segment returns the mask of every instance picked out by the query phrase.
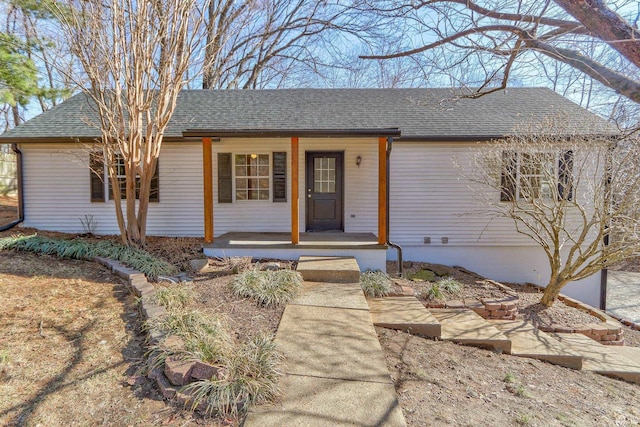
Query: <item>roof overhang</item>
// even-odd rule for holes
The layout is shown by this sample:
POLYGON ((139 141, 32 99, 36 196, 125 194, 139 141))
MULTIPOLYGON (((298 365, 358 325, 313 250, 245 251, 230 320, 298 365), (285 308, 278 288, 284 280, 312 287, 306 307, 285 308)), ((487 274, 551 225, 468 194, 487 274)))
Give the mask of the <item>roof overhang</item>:
POLYGON ((401 133, 398 128, 373 128, 371 129, 186 129, 182 134, 184 138, 203 137, 212 137, 216 138, 231 137, 307 137, 311 138, 330 137, 336 138, 357 137, 379 137, 383 136, 392 137, 400 137, 401 133))

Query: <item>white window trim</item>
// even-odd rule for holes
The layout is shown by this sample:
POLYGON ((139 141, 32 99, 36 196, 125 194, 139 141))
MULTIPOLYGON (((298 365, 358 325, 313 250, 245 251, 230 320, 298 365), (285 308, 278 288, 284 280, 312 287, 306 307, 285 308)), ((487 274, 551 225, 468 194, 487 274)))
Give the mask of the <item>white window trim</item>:
MULTIPOLYGON (((558 165, 560 160, 561 153, 554 150, 547 151, 516 151, 516 176, 515 201, 526 201, 530 200, 521 196, 521 184, 523 176, 530 178, 537 177, 543 177, 546 175, 536 175, 532 174, 522 175, 522 158, 523 154, 529 154, 536 155, 549 154, 553 155, 553 171, 555 178, 552 184, 557 184, 559 171, 558 165)), ((551 195, 544 197, 537 197, 536 200, 548 200, 552 199, 553 191, 551 195)), ((541 187, 539 193, 542 194, 541 187)))
MULTIPOLYGON (((272 177, 273 173, 272 156, 271 152, 248 152, 245 151, 241 152, 232 152, 232 185, 233 203, 267 203, 272 201, 273 192, 272 187, 272 177), (241 155, 248 156, 252 154, 257 154, 258 156, 262 156, 266 155, 268 159, 268 176, 269 184, 267 189, 268 193, 268 197, 265 199, 237 199, 237 191, 236 180, 238 177, 236 173, 236 156, 241 155)), ((239 177, 240 178, 249 178, 247 177, 239 177)), ((260 179, 259 175, 257 178, 260 179)))

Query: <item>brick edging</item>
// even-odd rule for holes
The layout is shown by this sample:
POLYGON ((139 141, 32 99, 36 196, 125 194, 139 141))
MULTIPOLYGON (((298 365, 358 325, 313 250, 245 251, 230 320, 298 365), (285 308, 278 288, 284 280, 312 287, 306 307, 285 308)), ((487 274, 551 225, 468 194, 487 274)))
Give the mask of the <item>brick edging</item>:
MULTIPOLYGON (((105 266, 114 274, 124 279, 140 300, 140 311, 146 321, 147 346, 151 346, 163 344, 171 346, 169 342, 174 343, 176 348, 183 348, 182 339, 174 335, 168 337, 154 326, 155 321, 168 314, 166 308, 155 302, 156 288, 149 282, 144 274, 134 269, 129 268, 117 261, 100 257, 94 257, 93 261, 105 266)), ((223 374, 219 368, 198 360, 182 360, 176 357, 170 356, 165 360, 164 368, 155 368, 146 375, 150 380, 155 380, 161 393, 166 399, 173 400, 185 407, 191 407, 193 402, 193 396, 181 392, 180 387, 190 382, 221 375, 223 374)), ((195 409, 203 413, 207 412, 207 402, 202 402, 195 409)), ((244 406, 241 401, 239 407, 244 406)))

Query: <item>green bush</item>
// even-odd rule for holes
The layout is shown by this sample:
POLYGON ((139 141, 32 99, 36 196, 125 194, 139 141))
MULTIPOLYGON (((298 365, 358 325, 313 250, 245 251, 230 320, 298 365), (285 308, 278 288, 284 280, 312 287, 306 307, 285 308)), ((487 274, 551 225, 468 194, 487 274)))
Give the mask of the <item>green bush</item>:
POLYGON ((275 306, 281 304, 286 303, 296 297, 302 282, 302 278, 299 273, 291 270, 268 270, 262 271, 256 268, 237 274, 232 283, 232 288, 233 292, 236 296, 255 299, 259 305, 266 306, 275 306))
POLYGON ((435 299, 444 299, 444 293, 439 284, 439 282, 432 284, 430 288, 426 291, 426 299, 432 300, 435 299))
POLYGON ((119 261, 145 274, 151 280, 155 280, 158 276, 176 273, 176 268, 171 264, 140 249, 126 247, 126 246, 108 241, 93 242, 78 238, 66 240, 43 237, 35 234, 27 236, 14 236, 0 239, 0 250, 10 249, 58 256, 64 258, 91 260, 95 257, 103 257, 119 261))
POLYGON ((392 282, 388 275, 380 271, 366 271, 360 275, 360 285, 367 297, 382 297, 388 295, 392 289, 392 282))

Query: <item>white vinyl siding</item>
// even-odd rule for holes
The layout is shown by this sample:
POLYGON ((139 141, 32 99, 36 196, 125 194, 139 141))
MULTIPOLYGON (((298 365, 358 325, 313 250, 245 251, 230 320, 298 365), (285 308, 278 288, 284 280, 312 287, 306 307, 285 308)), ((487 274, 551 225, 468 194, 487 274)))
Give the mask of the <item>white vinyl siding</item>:
MULTIPOLYGON (((534 245, 530 239, 517 233, 511 219, 491 217, 480 203, 480 199, 476 193, 488 191, 465 178, 465 167, 471 167, 474 150, 478 145, 474 143, 395 143, 391 154, 390 201, 390 239, 400 245, 435 246, 530 246, 534 245), (425 237, 430 238, 431 244, 424 244, 425 237), (447 238, 448 243, 442 244, 442 238, 447 238)), ((496 190, 494 196, 498 201, 500 194, 496 190)))
MULTIPOLYGON (((300 231, 305 233, 306 197, 305 152, 338 151, 344 153, 344 232, 367 232, 377 234, 377 211, 378 183, 377 138, 362 139, 350 138, 299 138, 299 217, 300 231), (360 167, 356 166, 356 159, 360 155, 362 159, 360 167)), ((213 159, 220 153, 230 153, 235 154, 287 152, 287 203, 278 203, 250 200, 228 203, 219 203, 214 196, 214 231, 215 237, 230 231, 291 232, 291 138, 224 138, 220 142, 213 143, 213 159)), ((214 194, 217 194, 217 169, 213 169, 214 194)))
MULTIPOLYGON (((82 233, 83 229, 79 219, 91 214, 97 222, 96 234, 119 234, 114 212, 114 202, 91 203, 88 166, 89 150, 74 144, 22 144, 24 167, 24 185, 25 219, 23 226, 72 233, 82 233)), ((202 148, 200 144, 164 143, 160 157, 160 202, 149 204, 148 235, 187 236, 203 236, 203 209, 202 148)))

